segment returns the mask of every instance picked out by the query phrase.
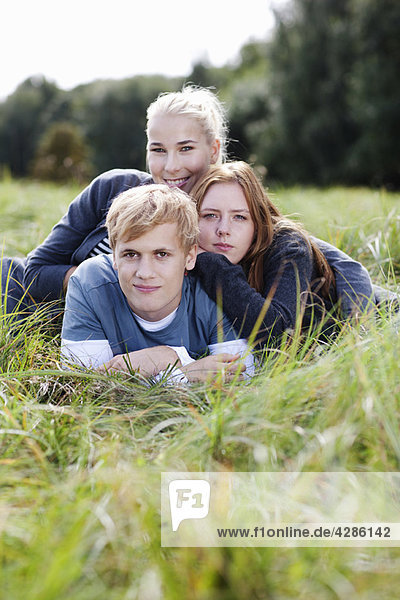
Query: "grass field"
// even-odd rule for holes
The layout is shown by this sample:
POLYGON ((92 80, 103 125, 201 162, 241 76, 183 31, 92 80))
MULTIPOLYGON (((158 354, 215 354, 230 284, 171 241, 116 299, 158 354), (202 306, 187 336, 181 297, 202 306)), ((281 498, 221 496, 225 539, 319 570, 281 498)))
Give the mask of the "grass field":
MULTIPOLYGON (((400 339, 390 317, 383 315, 380 320, 345 329, 330 349, 322 349, 308 339, 306 349, 294 346, 268 360, 261 374, 248 385, 201 385, 178 389, 158 387, 149 389, 138 378, 80 373, 63 373, 58 370, 58 335, 37 318, 12 336, 8 320, 1 320, 0 426, 0 598, 6 600, 123 600, 193 599, 197 600, 288 599, 398 599, 400 578, 400 550, 387 548, 300 548, 296 549, 252 548, 160 548, 160 471, 398 471, 400 462, 399 408, 400 402, 400 339)), ((333 242, 366 264, 375 281, 395 289, 400 264, 399 195, 381 191, 339 188, 323 190, 297 188, 274 190, 272 195, 284 213, 297 214, 311 233, 333 242)), ((0 183, 0 218, 5 254, 25 254, 44 238, 78 190, 7 180, 0 183)))

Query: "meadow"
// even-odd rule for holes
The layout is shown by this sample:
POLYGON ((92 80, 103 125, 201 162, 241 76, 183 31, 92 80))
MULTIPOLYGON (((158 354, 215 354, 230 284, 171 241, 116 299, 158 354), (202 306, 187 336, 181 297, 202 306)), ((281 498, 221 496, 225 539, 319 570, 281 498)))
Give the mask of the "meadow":
MULTIPOLYGON (((346 326, 328 348, 311 338, 293 343, 267 359, 262 371, 249 385, 221 383, 174 388, 160 385, 150 388, 138 377, 61 371, 59 363, 59 331, 38 314, 16 332, 8 318, 0 316, 0 598, 6 600, 156 600, 160 599, 229 600, 258 599, 381 600, 398 598, 400 581, 400 548, 161 548, 160 543, 160 472, 173 471, 399 471, 400 341, 395 319, 383 312, 378 320, 364 319, 355 327, 346 326)), ((384 190, 292 188, 269 190, 282 211, 300 218, 310 232, 339 246, 367 266, 374 281, 395 290, 400 268, 399 195, 384 190)), ((73 186, 64 187, 16 181, 6 177, 0 183, 0 221, 4 255, 24 255, 45 237, 79 190, 73 186)))

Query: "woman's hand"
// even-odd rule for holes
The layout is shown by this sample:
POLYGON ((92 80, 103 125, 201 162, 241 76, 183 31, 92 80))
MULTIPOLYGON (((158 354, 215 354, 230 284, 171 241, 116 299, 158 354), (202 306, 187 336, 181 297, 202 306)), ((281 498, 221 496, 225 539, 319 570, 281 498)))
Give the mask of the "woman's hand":
POLYGON ((77 268, 77 266, 73 266, 68 269, 64 277, 63 284, 63 289, 64 295, 66 294, 67 290, 68 284, 70 277, 77 268))

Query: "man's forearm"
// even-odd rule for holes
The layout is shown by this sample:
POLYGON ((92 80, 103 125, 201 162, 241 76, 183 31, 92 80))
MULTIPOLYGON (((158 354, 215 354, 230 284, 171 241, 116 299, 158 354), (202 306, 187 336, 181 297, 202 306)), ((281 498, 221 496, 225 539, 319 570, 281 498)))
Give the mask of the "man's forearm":
POLYGON ((155 375, 173 365, 182 366, 177 353, 173 348, 167 346, 162 346, 152 347, 123 354, 112 356, 112 350, 107 340, 87 340, 79 342, 62 339, 61 353, 63 362, 70 365, 73 364, 95 369, 106 370, 138 371, 145 376, 155 375))
POLYGON ((182 366, 175 350, 168 346, 157 346, 143 349, 124 354, 117 355, 100 367, 101 370, 110 371, 108 370, 135 371, 146 377, 157 375, 172 365, 182 366))

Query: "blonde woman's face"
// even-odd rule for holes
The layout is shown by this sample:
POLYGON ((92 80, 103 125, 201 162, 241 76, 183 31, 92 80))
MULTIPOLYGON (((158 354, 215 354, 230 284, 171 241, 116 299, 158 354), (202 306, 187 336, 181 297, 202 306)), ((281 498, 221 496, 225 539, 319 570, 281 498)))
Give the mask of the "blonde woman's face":
POLYGON ((239 183, 231 183, 217 183, 210 186, 205 195, 199 211, 199 226, 200 230, 199 241, 199 248, 205 251, 223 254, 235 265, 243 259, 253 242, 255 231, 255 226, 251 216, 245 195, 239 183))
POLYGON ((207 170, 211 164, 216 163, 219 157, 220 145, 217 139, 210 145, 199 123, 189 116, 164 114, 153 117, 148 124, 147 158, 150 171, 155 183, 162 183, 172 187, 177 187, 189 193, 195 184, 207 170))

